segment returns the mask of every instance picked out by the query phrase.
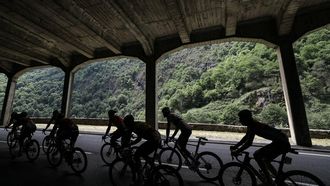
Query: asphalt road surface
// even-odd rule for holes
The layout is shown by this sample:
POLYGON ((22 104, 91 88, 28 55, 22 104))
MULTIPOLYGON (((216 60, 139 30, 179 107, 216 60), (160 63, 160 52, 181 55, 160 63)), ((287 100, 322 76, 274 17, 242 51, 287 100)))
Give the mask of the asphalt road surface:
MULTIPOLYGON (((80 134, 76 144, 76 146, 81 147, 86 152, 88 160, 88 166, 86 171, 80 175, 76 175, 67 164, 63 162, 59 167, 55 169, 50 167, 45 154, 41 151, 39 158, 34 162, 29 162, 25 155, 15 159, 11 159, 6 141, 7 131, 0 129, 0 186, 7 186, 60 186, 106 186, 111 185, 108 174, 108 166, 105 165, 101 159, 99 152, 103 142, 100 135, 88 134, 80 134)), ((285 167, 285 170, 292 170, 297 169, 307 171, 317 176, 328 186, 330 186, 330 153, 326 151, 312 151, 309 149, 305 150, 299 150, 300 155, 290 155, 293 159, 292 164, 285 167)), ((214 141, 210 141, 205 145, 200 147, 200 151, 210 151, 216 153, 224 163, 232 162, 229 151, 229 146, 232 142, 214 141)), ((205 182, 197 173, 190 170, 185 166, 179 171, 184 180, 185 185, 192 186, 202 185, 204 186, 219 185, 218 182, 205 182)), ((38 131, 34 134, 34 138, 38 140, 40 144, 45 135, 38 131)), ((257 147, 250 147, 249 151, 253 152, 257 147)), ((193 137, 190 143, 194 143, 193 137)), ((193 151, 194 147, 188 147, 193 151)))

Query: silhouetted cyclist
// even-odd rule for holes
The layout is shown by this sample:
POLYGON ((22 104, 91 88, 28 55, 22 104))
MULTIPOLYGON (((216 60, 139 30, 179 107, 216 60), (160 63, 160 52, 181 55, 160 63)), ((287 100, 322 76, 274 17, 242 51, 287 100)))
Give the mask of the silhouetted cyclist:
POLYGON ((20 126, 22 126, 20 135, 19 136, 19 147, 20 145, 19 151, 19 155, 21 155, 23 144, 25 139, 31 136, 33 132, 35 132, 37 127, 36 126, 34 122, 26 115, 28 115, 27 112, 23 112, 21 113, 16 115, 13 119, 15 119, 14 125, 13 128, 14 131, 17 131, 17 128, 20 126))
POLYGON ((182 118, 171 112, 169 107, 164 107, 162 110, 163 116, 168 119, 166 120, 168 121, 166 131, 166 137, 165 142, 166 144, 169 140, 170 127, 172 123, 175 127, 175 130, 170 139, 174 139, 174 138, 179 130, 180 130, 181 133, 177 140, 178 147, 179 147, 184 156, 185 156, 193 160, 192 156, 186 148, 187 143, 191 134, 192 134, 192 127, 185 122, 182 118))
POLYGON ((79 129, 78 127, 71 119, 67 118, 63 118, 58 121, 58 129, 56 135, 56 143, 59 150, 61 151, 63 150, 62 141, 68 139, 70 140, 70 144, 71 148, 73 148, 77 139, 79 135, 79 129))
POLYGON ((53 127, 50 133, 50 136, 53 137, 54 137, 59 126, 59 121, 63 119, 64 117, 64 115, 57 110, 54 110, 52 114, 52 116, 47 125, 45 128, 45 129, 42 130, 42 132, 45 132, 49 126, 50 126, 53 121, 54 123, 53 127))
POLYGON ((110 144, 114 147, 118 147, 120 145, 115 141, 124 135, 125 133, 126 128, 123 120, 120 116, 115 115, 116 111, 114 110, 109 110, 108 113, 109 119, 108 126, 105 133, 102 138, 104 140, 110 131, 112 125, 116 126, 117 128, 118 129, 111 134, 110 144))
POLYGON ((149 160, 148 155, 155 151, 156 151, 160 144, 161 138, 161 136, 159 132, 150 126, 146 124, 141 123, 137 123, 134 121, 134 117, 131 115, 127 115, 124 119, 125 125, 127 128, 126 132, 122 139, 124 147, 132 145, 139 143, 142 139, 143 139, 147 140, 139 146, 134 154, 134 157, 133 157, 138 175, 138 179, 137 183, 138 185, 142 184, 141 167, 141 159, 139 158, 143 157, 145 160, 149 160), (137 135, 137 139, 130 143, 132 133, 135 133, 137 135))
POLYGON ((255 135, 257 135, 261 137, 272 141, 271 143, 255 151, 254 156, 256 161, 261 169, 265 175, 267 180, 267 185, 274 185, 268 169, 273 172, 271 164, 271 161, 281 154, 286 153, 291 149, 290 144, 287 136, 279 130, 257 121, 253 119, 251 111, 247 110, 243 110, 238 113, 240 123, 248 127, 245 136, 235 145, 230 147, 232 154, 236 156, 243 151, 252 145, 255 135))
POLYGON ((19 115, 17 112, 12 112, 11 117, 9 122, 5 127, 5 128, 9 128, 12 124, 13 126, 12 131, 15 132, 16 132, 18 128, 17 123, 17 122, 19 115))
POLYGON ((134 155, 134 158, 139 168, 141 164, 140 157, 147 159, 148 155, 155 151, 159 147, 161 139, 161 136, 159 132, 150 126, 146 124, 141 123, 137 123, 134 121, 134 117, 131 115, 127 115, 124 119, 125 125, 127 128, 123 141, 123 146, 132 145, 133 145, 138 143, 143 139, 147 140, 139 146, 134 155), (131 144, 130 141, 131 138, 133 132, 137 135, 137 139, 135 139, 131 144))

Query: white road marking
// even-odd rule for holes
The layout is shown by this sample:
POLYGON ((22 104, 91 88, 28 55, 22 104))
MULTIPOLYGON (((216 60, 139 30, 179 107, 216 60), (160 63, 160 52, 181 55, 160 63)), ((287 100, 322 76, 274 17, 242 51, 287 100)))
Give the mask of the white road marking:
POLYGON ((325 157, 330 157, 330 155, 322 154, 309 153, 299 152, 299 154, 310 156, 314 156, 325 157))

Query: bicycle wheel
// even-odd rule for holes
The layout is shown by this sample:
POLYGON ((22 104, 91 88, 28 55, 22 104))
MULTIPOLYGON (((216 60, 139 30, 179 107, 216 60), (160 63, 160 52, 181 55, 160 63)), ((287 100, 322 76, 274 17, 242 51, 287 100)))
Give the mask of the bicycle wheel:
POLYGON ((33 139, 31 140, 26 141, 25 145, 24 143, 25 148, 25 152, 27 156, 27 158, 31 161, 32 161, 36 160, 39 156, 40 151, 40 147, 38 141, 33 139))
POLYGON ((54 139, 48 135, 46 136, 45 137, 42 142, 42 149, 44 153, 47 153, 47 149, 51 144, 55 143, 54 139))
POLYGON ((70 165, 74 172, 79 174, 85 171, 87 167, 88 162, 87 161, 87 156, 85 152, 80 148, 79 147, 75 147, 74 149, 73 147, 72 161, 70 165))
POLYGON ((110 143, 106 143, 102 145, 100 153, 101 154, 101 158, 105 164, 110 165, 113 160, 117 157, 115 152, 114 148, 111 147, 110 143))
POLYGON ((173 167, 166 165, 159 165, 152 171, 150 180, 148 180, 148 181, 153 184, 148 184, 146 185, 161 186, 182 186, 184 185, 183 180, 181 176, 177 170, 173 167))
POLYGON ((133 184, 136 179, 136 175, 131 165, 130 165, 122 158, 117 158, 110 164, 109 169, 109 176, 111 183, 115 186, 128 186, 133 184))
POLYGON ((15 142, 14 138, 15 140, 15 136, 14 132, 10 131, 7 136, 7 143, 8 147, 12 147, 12 146, 16 144, 12 142, 15 142))
POLYGON ((182 165, 182 160, 181 156, 178 151, 170 147, 166 148, 163 148, 159 153, 158 160, 160 165, 168 165, 174 167, 177 171, 181 169, 182 165))
POLYGON ((52 167, 58 167, 61 163, 63 158, 62 153, 61 154, 56 145, 57 144, 53 144, 49 146, 47 150, 47 160, 52 167))
POLYGON ((10 143, 9 150, 11 157, 14 158, 18 156, 19 156, 20 147, 18 138, 13 138, 10 143))
POLYGON ((205 151, 205 152, 200 153, 196 158, 196 162, 197 162, 196 166, 198 175, 204 179, 208 181, 214 181, 218 179, 219 172, 223 164, 222 160, 215 154, 214 153, 205 151))
POLYGON ((240 163, 236 162, 231 162, 226 164, 220 169, 219 176, 219 178, 220 186, 231 186, 233 185, 238 186, 236 185, 245 186, 255 186, 256 184, 256 178, 251 169, 246 166, 240 163))
POLYGON ((304 171, 298 170, 291 170, 293 171, 289 171, 283 174, 282 180, 280 181, 280 185, 287 186, 325 186, 325 185, 319 178, 312 174, 304 171))

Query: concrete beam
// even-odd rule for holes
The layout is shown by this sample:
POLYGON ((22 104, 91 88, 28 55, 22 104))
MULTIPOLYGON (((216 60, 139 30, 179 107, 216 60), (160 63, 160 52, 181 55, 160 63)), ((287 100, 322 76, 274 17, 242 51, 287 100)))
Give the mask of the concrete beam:
POLYGON ((177 1, 178 0, 165 0, 166 5, 167 7, 167 11, 168 11, 175 26, 181 39, 181 42, 184 43, 188 43, 190 42, 189 31, 186 23, 184 18, 182 9, 183 9, 177 1))
POLYGON ((222 17, 226 17, 226 26, 225 24, 226 32, 226 36, 232 36, 236 34, 236 30, 238 18, 237 16, 240 9, 239 2, 240 4, 239 0, 234 0, 230 1, 226 1, 226 8, 224 12, 227 13, 222 17))
POLYGON ((278 26, 279 32, 278 30, 279 35, 287 35, 291 32, 295 17, 296 14, 300 6, 300 1, 298 0, 290 0, 285 3, 288 3, 284 6, 282 11, 280 11, 280 14, 282 15, 277 16, 281 19, 277 20, 278 24, 278 26))
MULTIPOLYGON (((48 1, 44 3, 44 6, 48 6, 50 7, 47 11, 51 12, 55 15, 60 16, 67 20, 71 20, 73 23, 77 25, 88 34, 92 36, 94 35, 94 39, 101 43, 104 46, 116 54, 120 54, 120 48, 118 43, 113 40, 110 41, 110 42, 103 38, 103 33, 95 29, 95 26, 91 26, 88 21, 86 24, 86 20, 94 19, 88 14, 88 13, 81 8, 73 1, 72 0, 69 6, 68 1, 67 2, 61 1, 48 1)), ((36 3, 39 4, 41 3, 36 3)))
POLYGON ((65 76, 63 89, 62 100, 61 108, 61 112, 64 113, 65 117, 69 117, 71 105, 72 99, 73 84, 74 80, 74 73, 70 71, 65 71, 65 76))
POLYGON ((281 80, 283 88, 286 105, 287 110, 288 114, 289 123, 291 134, 293 141, 295 141, 297 145, 306 146, 311 146, 312 144, 309 132, 309 130, 302 93, 300 85, 298 73, 295 60, 292 43, 285 40, 283 40, 277 49, 277 53, 280 69, 281 80))
POLYGON ((156 91, 157 85, 156 64, 156 60, 150 57, 148 60, 145 60, 146 66, 146 93, 145 112, 145 119, 147 124, 152 126, 156 129, 158 129, 157 106, 157 95, 156 91))
POLYGON ((144 35, 143 31, 141 31, 139 27, 128 17, 122 8, 113 0, 101 0, 104 4, 108 8, 115 13, 111 16, 115 16, 118 19, 122 21, 126 27, 136 38, 141 44, 144 50, 145 54, 149 56, 150 55, 153 53, 153 47, 151 43, 146 35, 144 35))
POLYGON ((93 58, 93 50, 89 48, 84 45, 69 33, 64 31, 60 26, 52 22, 48 18, 44 18, 39 16, 40 14, 26 5, 20 1, 6 2, 6 6, 0 5, 0 8, 7 11, 0 11, 0 16, 4 17, 9 20, 11 20, 16 24, 21 26, 33 33, 37 33, 48 39, 56 41, 58 43, 64 44, 71 49, 86 56, 86 57, 93 58), (10 10, 16 11, 14 12, 10 10))
POLYGON ((1 119, 0 124, 3 126, 7 125, 10 119, 10 118, 12 111, 13 103, 13 99, 15 94, 16 84, 16 80, 11 79, 13 78, 8 78, 5 95, 3 103, 1 115, 1 119))
POLYGON ((67 67, 71 65, 69 65, 69 60, 66 53, 58 48, 55 43, 42 37, 40 34, 36 34, 16 24, 10 20, 5 19, 7 18, 1 17, 0 18, 0 25, 2 25, 2 29, 0 33, 2 35, 18 43, 24 43, 32 48, 33 48, 39 51, 39 50, 48 51, 50 55, 55 57, 59 59, 63 66, 67 67))

